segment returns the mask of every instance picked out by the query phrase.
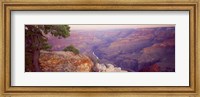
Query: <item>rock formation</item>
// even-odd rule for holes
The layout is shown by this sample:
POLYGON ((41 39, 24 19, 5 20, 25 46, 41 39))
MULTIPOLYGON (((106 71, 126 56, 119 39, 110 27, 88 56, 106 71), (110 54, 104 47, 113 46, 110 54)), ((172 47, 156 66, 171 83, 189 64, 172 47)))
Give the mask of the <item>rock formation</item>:
POLYGON ((87 56, 79 54, 80 55, 75 55, 75 54, 71 52, 55 51, 50 52, 46 51, 41 51, 40 57, 39 60, 41 67, 42 71, 47 72, 90 72, 92 70, 93 64, 93 63, 87 56))
POLYGON ((96 63, 94 67, 93 68, 94 71, 97 72, 128 72, 124 70, 123 70, 119 67, 115 67, 111 64, 102 64, 96 63))

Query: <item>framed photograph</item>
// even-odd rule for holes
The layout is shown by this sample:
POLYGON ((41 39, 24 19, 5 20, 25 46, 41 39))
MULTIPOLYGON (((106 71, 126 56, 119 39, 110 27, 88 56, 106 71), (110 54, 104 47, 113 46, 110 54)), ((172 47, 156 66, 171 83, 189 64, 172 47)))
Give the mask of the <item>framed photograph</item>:
POLYGON ((149 97, 177 96, 182 97, 200 97, 199 83, 200 76, 198 56, 199 50, 199 23, 200 17, 199 8, 200 0, 192 1, 188 0, 182 1, 158 1, 152 0, 148 2, 144 0, 128 1, 119 0, 103 1, 96 0, 92 1, 82 0, 54 2, 50 0, 35 2, 31 0, 28 2, 15 0, 13 1, 5 1, 1 2, 2 10, 1 48, 1 82, 1 96, 15 96, 19 94, 25 97, 29 95, 32 97, 38 95, 48 97, 56 94, 56 96, 112 96, 123 97, 129 96, 144 97, 147 93, 149 97))

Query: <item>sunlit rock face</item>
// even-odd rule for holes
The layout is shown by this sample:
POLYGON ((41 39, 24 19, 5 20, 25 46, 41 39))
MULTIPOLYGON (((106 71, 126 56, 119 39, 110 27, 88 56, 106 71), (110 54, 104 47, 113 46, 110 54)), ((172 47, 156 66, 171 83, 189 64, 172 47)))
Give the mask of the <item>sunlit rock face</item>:
POLYGON ((71 52, 57 51, 50 52, 46 51, 41 51, 40 57, 39 60, 41 67, 42 71, 47 72, 88 72, 92 71, 93 63, 88 57, 84 55, 78 54, 77 55, 71 52))

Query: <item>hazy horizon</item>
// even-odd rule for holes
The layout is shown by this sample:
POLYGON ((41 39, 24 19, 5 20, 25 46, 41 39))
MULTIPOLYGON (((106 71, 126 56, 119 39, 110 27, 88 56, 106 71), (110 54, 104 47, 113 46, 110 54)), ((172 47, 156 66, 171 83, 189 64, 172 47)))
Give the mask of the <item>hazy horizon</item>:
POLYGON ((150 24, 148 24, 142 25, 144 24, 132 25, 131 24, 129 25, 130 24, 124 25, 119 25, 115 24, 117 25, 111 25, 109 24, 105 25, 107 24, 103 25, 99 24, 101 25, 95 25, 91 24, 83 25, 79 24, 81 25, 78 24, 78 25, 73 24, 75 25, 71 24, 73 25, 68 25, 70 26, 70 30, 100 30, 104 29, 102 30, 117 29, 127 29, 134 28, 132 29, 143 28, 148 28, 163 27, 173 27, 176 25, 174 24, 154 24, 156 25, 152 24, 154 25, 150 24))

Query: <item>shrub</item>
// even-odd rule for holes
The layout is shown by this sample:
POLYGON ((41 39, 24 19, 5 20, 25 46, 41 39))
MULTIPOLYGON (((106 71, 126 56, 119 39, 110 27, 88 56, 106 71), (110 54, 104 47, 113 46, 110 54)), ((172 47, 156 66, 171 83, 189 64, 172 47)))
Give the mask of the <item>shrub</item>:
POLYGON ((79 54, 79 50, 77 49, 72 45, 69 46, 64 48, 63 51, 70 51, 74 53, 75 54, 79 54))

